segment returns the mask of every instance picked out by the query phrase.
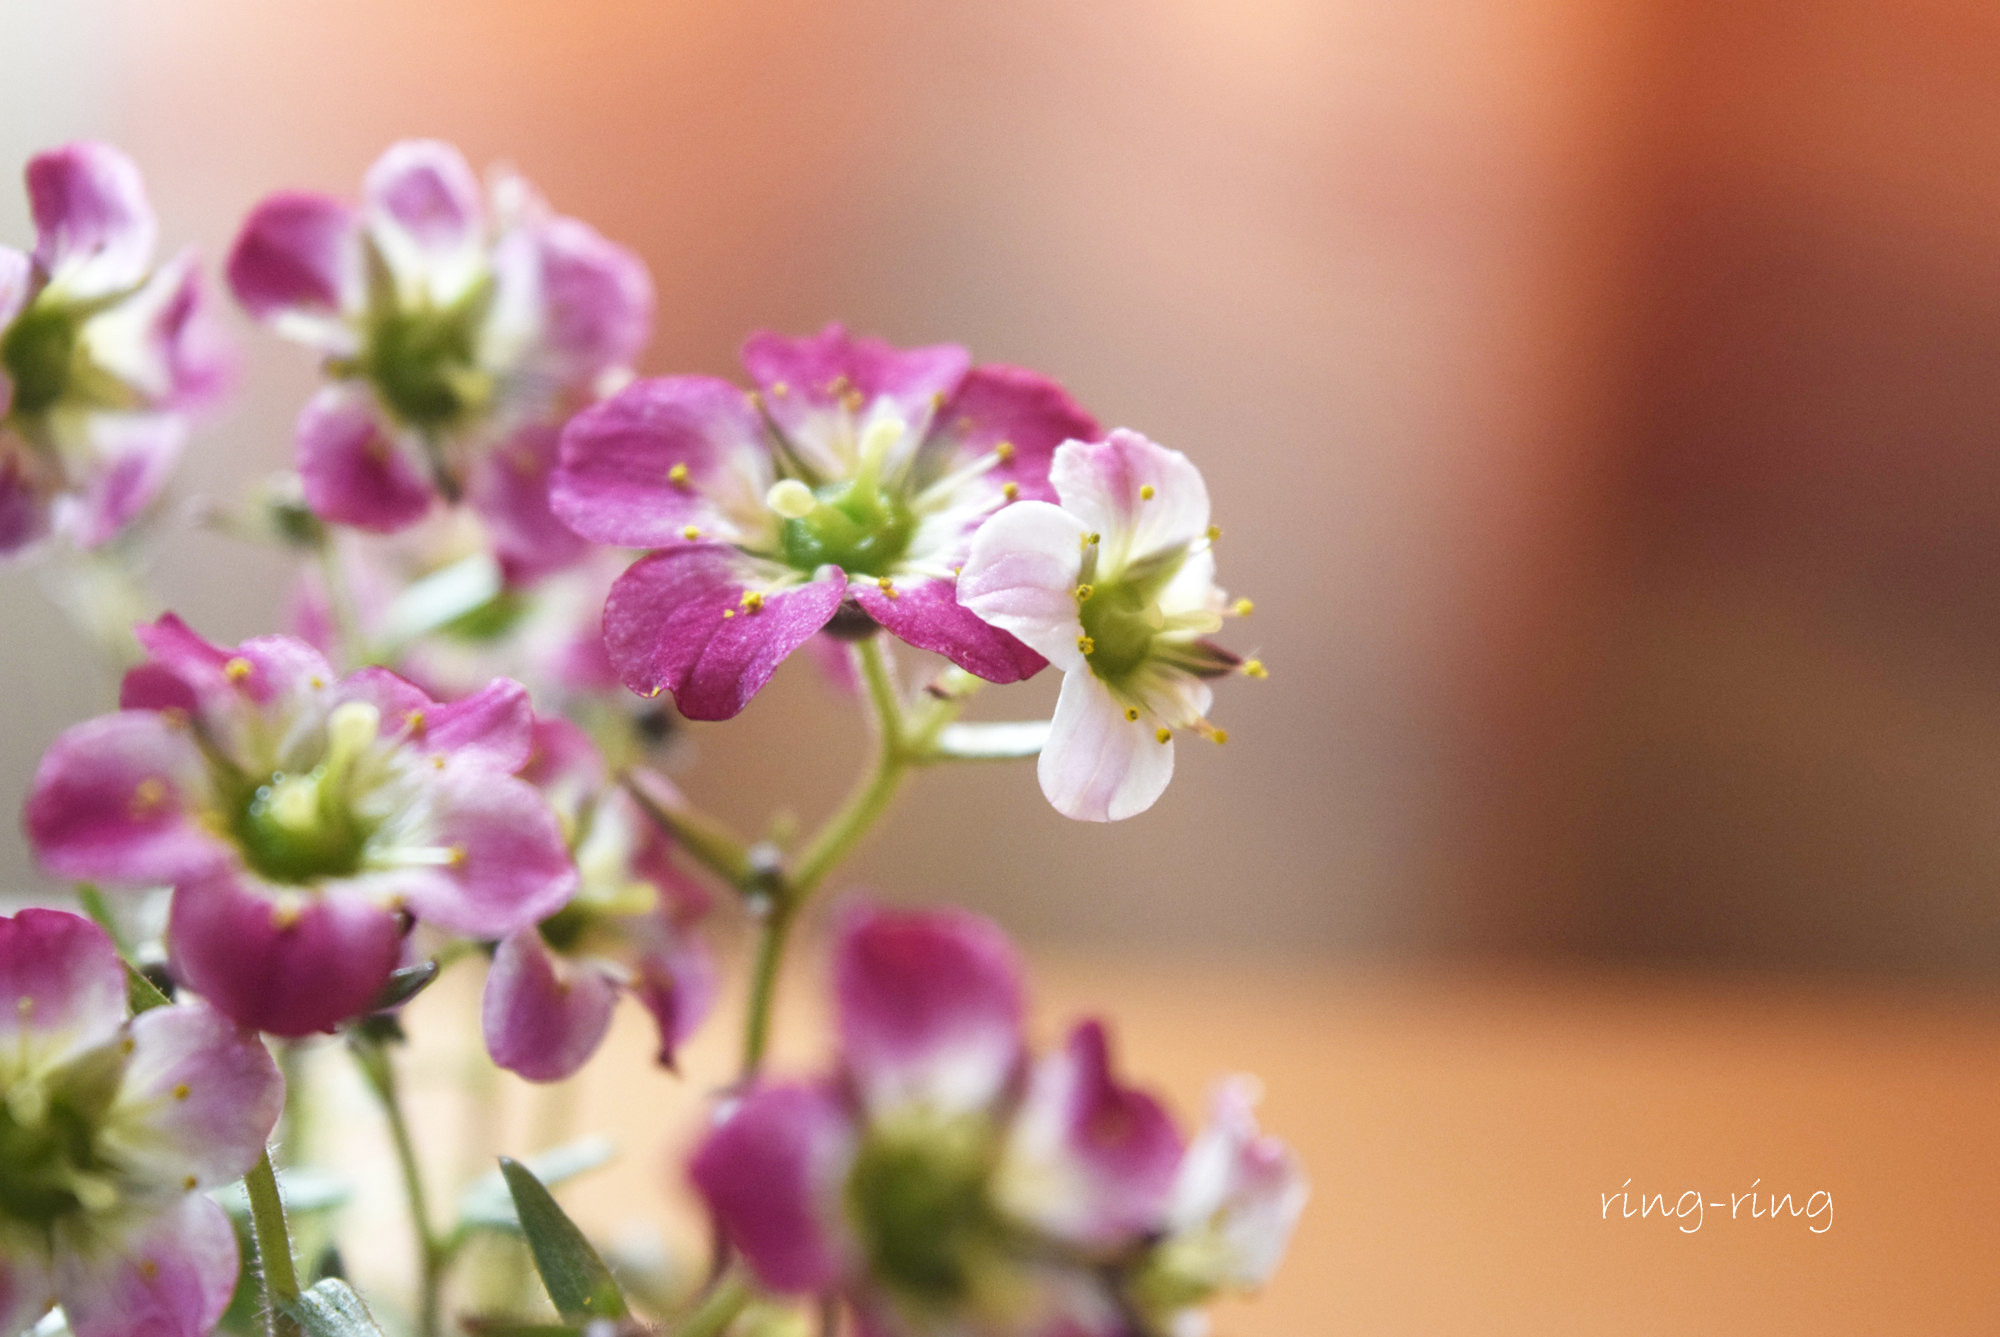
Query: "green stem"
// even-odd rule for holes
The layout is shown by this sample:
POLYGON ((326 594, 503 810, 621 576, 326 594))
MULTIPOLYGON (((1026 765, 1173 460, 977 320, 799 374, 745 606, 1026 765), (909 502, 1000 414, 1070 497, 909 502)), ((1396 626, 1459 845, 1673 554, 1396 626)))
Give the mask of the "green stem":
POLYGON ((777 980, 794 911, 788 902, 779 899, 770 908, 763 922, 752 980, 746 1023, 741 1074, 745 1085, 760 1071, 768 1045, 777 980))
POLYGON ((621 779, 630 796, 652 820, 675 839, 676 844, 712 872, 741 891, 750 888, 758 873, 745 845, 719 821, 685 803, 669 804, 647 790, 632 773, 628 772, 621 779))
POLYGON ((878 638, 858 643, 857 656, 875 717, 879 743, 874 763, 843 806, 821 826, 786 878, 786 899, 795 909, 815 892, 822 881, 849 853, 885 811, 915 758, 908 748, 902 713, 878 638))
POLYGON ((298 1330, 283 1308, 298 1301, 301 1293, 281 1200, 271 1159, 267 1151, 245 1177, 266 1308, 274 1337, 287 1337, 298 1330))
POLYGON ((449 1249, 432 1231, 420 1166, 398 1091, 394 1069, 388 1054, 378 1042, 357 1036, 351 1041, 360 1069, 384 1110, 404 1183, 416 1244, 421 1282, 420 1337, 436 1337, 440 1331, 441 1289, 449 1249))
POLYGON ((742 1277, 732 1272, 716 1284, 682 1323, 673 1329, 673 1337, 716 1337, 725 1331, 750 1300, 752 1292, 742 1277))

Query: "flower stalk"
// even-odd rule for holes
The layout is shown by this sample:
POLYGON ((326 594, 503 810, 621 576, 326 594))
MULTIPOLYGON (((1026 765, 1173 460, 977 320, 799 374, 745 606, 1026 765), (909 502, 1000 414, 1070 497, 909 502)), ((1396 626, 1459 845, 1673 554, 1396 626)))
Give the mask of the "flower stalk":
POLYGON ((268 1150, 246 1176, 244 1181, 250 1204, 254 1239, 256 1244, 264 1302, 273 1337, 289 1337, 299 1331, 296 1324, 285 1311, 301 1294, 283 1207, 272 1162, 268 1150))
POLYGON ((380 1042, 356 1031, 349 1040, 362 1075, 382 1107, 390 1131, 407 1200, 420 1279, 419 1337, 439 1337, 442 1287, 452 1251, 447 1241, 439 1238, 432 1228, 421 1167, 401 1102, 396 1076, 389 1054, 380 1042))

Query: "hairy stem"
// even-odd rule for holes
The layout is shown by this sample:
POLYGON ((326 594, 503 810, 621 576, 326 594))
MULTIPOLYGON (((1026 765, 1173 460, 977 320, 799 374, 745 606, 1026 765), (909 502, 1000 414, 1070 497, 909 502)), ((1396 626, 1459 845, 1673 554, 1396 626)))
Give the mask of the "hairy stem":
POLYGON ((733 1272, 724 1276, 707 1294, 695 1310, 673 1329, 674 1337, 717 1337, 727 1329, 751 1298, 750 1288, 740 1274, 733 1272))
POLYGON ((267 1150, 245 1178, 265 1304, 274 1337, 289 1337, 299 1331, 282 1307, 297 1301, 301 1293, 273 1165, 267 1150))
POLYGON ((377 1041, 356 1036, 352 1042, 361 1072, 380 1102, 388 1123, 406 1193, 414 1233, 421 1284, 419 1331, 421 1337, 438 1337, 440 1330, 441 1292, 449 1250, 432 1230, 421 1170, 400 1098, 395 1073, 389 1055, 377 1041))

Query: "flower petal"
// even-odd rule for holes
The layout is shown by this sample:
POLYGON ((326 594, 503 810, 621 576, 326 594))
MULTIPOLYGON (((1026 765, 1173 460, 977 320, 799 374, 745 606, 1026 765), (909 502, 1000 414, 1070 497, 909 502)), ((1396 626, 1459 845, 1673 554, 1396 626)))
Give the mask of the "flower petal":
POLYGON ((1065 1049, 1038 1062, 1013 1123, 997 1182, 998 1198, 1013 1216, 1057 1237, 1089 1249, 1116 1249, 1160 1228, 1182 1159, 1182 1138, 1164 1108, 1149 1095, 1119 1085, 1111 1072, 1108 1041, 1101 1023, 1089 1020, 1075 1028, 1065 1049))
POLYGON ((1082 634, 1076 595, 1088 526, 1065 511, 1044 502, 1023 502, 1005 508, 980 527, 955 586, 959 602, 982 620, 1008 632, 1068 672, 1081 669, 1084 663, 1076 641, 1082 634))
POLYGON ((336 889, 328 893, 275 887, 235 870, 179 885, 172 899, 168 935, 174 974, 230 1018, 247 1027, 291 1038, 329 1030, 361 1013, 379 993, 401 957, 402 926, 395 914, 373 899, 336 889))
POLYGON ((490 940, 502 938, 554 914, 574 892, 576 873, 554 814, 532 785, 479 768, 449 768, 437 774, 433 783, 429 837, 454 853, 450 866, 410 869, 396 879, 404 899, 417 919, 466 936, 490 940))
POLYGON ((597 1050, 610 1026, 617 997, 617 984, 587 962, 556 960, 538 930, 531 926, 506 937, 499 945, 487 978, 482 1001, 482 1027, 487 1048, 495 1063, 531 1081, 552 1082, 568 1077, 580 1069, 597 1050))
POLYGON ((833 1290, 849 1272, 856 1248, 844 1225, 840 1195, 855 1152, 855 1135, 847 1113, 828 1091, 786 1084, 758 1090, 731 1111, 692 1156, 690 1176, 727 1235, 766 1286, 782 1293, 803 1294, 833 1290))
POLYGON ((1048 478, 1055 449, 1067 440, 1092 441, 1101 434, 1097 420, 1079 406, 1056 381, 1029 370, 995 363, 974 367, 939 414, 932 438, 945 447, 940 465, 945 469, 962 466, 1006 442, 1005 458, 981 478, 995 490, 1011 482, 1022 500, 1055 501, 1056 493, 1048 478))
POLYGON ((1038 778, 1044 793, 1056 810, 1073 819, 1093 821, 1121 820, 1149 809, 1171 781, 1174 759, 1174 741, 1158 742, 1151 720, 1128 720, 1125 707, 1087 667, 1066 674, 1047 741, 1038 760, 1038 778))
POLYGON ((176 1191, 218 1188, 246 1174, 263 1152, 285 1101, 285 1086, 275 1061, 255 1033, 242 1028, 204 1002, 151 1009, 132 1021, 133 1048, 99 1142, 127 1172, 176 1191))
POLYGON ((184 421, 174 414, 93 414, 85 428, 89 461, 78 491, 57 499, 54 523, 82 548, 96 548, 116 537, 156 499, 178 462, 188 432, 184 421))
POLYGON ((816 336, 793 338, 763 331, 752 335, 741 350, 742 362, 762 391, 766 411, 793 444, 829 472, 838 466, 843 446, 834 438, 879 415, 891 413, 920 434, 930 421, 936 404, 952 396, 971 361, 963 347, 945 344, 901 350, 879 339, 851 337, 840 323, 830 323, 816 336))
POLYGON ((16 1052, 32 1052, 40 1062, 52 1064, 109 1042, 117 1035, 127 1016, 125 970, 109 937, 91 921, 64 911, 30 908, 0 919, 0 1047, 16 1052))
POLYGON ((206 1337, 223 1313, 234 1290, 241 1262, 236 1233, 220 1205, 196 1192, 131 1231, 114 1249, 65 1248, 58 1251, 57 1290, 74 1337, 206 1337))
POLYGON ((85 299, 107 295, 138 284, 146 274, 157 236, 157 223, 136 164, 119 150, 103 143, 77 142, 34 156, 26 168, 27 189, 38 234, 35 261, 54 287, 70 298, 85 299))
POLYGON ((1187 544, 1201 537, 1209 525, 1210 509, 1206 486, 1197 468, 1182 453, 1162 447, 1135 432, 1117 428, 1101 443, 1068 442, 1056 451, 1050 476, 1064 509, 1104 536, 1105 560, 1115 568, 1129 560, 1187 544))
POLYGON ((511 586, 526 585, 577 562, 588 553, 590 544, 556 517, 550 507, 550 482, 557 458, 560 428, 554 423, 537 423, 524 428, 486 454, 470 481, 468 500, 485 521, 506 581, 511 586))
POLYGON ((720 992, 720 979, 714 960, 703 939, 689 930, 675 927, 664 913, 633 933, 642 946, 638 980, 633 986, 636 996, 653 1016, 659 1033, 658 1063, 672 1070, 677 1050, 709 1015, 720 992))
POLYGON ((392 145, 369 170, 363 183, 370 230, 392 271, 435 304, 446 305, 463 295, 481 270, 484 215, 478 178, 457 148, 437 140, 405 140, 392 145))
POLYGON ((1258 1084, 1249 1077, 1234 1077, 1217 1084, 1211 1097, 1210 1121, 1188 1150, 1177 1178, 1170 1209, 1170 1225, 1176 1233, 1214 1230, 1224 1245, 1221 1284, 1247 1289, 1262 1285, 1277 1268, 1310 1191, 1301 1162, 1283 1142, 1260 1132, 1254 1112, 1258 1084))
POLYGON ((445 751, 453 760, 511 775, 527 765, 535 750, 535 720, 526 688, 511 679, 497 678, 475 694, 427 709, 420 735, 421 747, 445 751))
MULTIPOLYGON (((51 522, 50 508, 34 473, 28 445, 0 424, 0 558, 22 551, 47 535, 51 522)), ((5 376, 0 374, 0 391, 5 390, 5 376)))
POLYGON ((844 1061, 866 1106, 876 1112, 917 1102, 947 1115, 983 1109, 997 1099, 1017 1071, 1023 1051, 1022 967, 1010 943, 992 920, 959 910, 905 911, 853 904, 841 917, 834 951, 833 972, 844 1061))
POLYGON ((25 827, 42 867, 59 876, 135 887, 172 883, 223 867, 232 859, 230 848, 199 823, 198 816, 209 800, 210 788, 205 762, 188 732, 151 711, 125 711, 85 721, 66 730, 42 757, 25 810, 25 827))
POLYGON ((788 655, 831 620, 843 599, 846 582, 838 567, 823 567, 809 584, 762 591, 759 567, 730 548, 705 545, 655 553, 635 564, 614 584, 605 608, 605 644, 625 686, 644 695, 670 690, 681 713, 692 720, 721 720, 738 714, 788 655), (762 603, 753 609, 745 600, 754 591, 762 603))
POLYGON ((431 482, 403 451, 366 390, 357 385, 334 385, 323 388, 302 410, 295 429, 298 464, 308 506, 325 519, 379 533, 391 533, 415 523, 429 510, 433 496, 431 482))
POLYGON ((1010 633, 981 619, 975 612, 959 605, 954 583, 947 579, 896 577, 892 592, 872 583, 855 582, 853 596, 877 623, 910 645, 944 655, 960 667, 990 682, 1010 683, 1028 679, 1047 665, 1047 660, 1010 633))
POLYGON ((359 309, 365 299, 360 217, 351 207, 326 195, 308 192, 278 192, 262 200, 243 223, 226 262, 226 277, 237 299, 254 319, 283 322, 305 320, 309 329, 322 322, 335 328, 341 314, 359 309))
POLYGON ((542 351, 556 375, 571 385, 586 385, 601 372, 628 364, 642 351, 651 335, 654 301, 653 284, 644 261, 628 249, 609 241, 588 225, 572 218, 556 217, 534 231, 543 308, 542 351))
POLYGON ((774 475, 761 424, 739 389, 712 377, 683 376, 636 381, 613 398, 577 414, 562 431, 561 462, 550 483, 550 507, 572 530, 596 542, 638 548, 663 548, 683 544, 690 524, 706 537, 730 541, 755 539, 773 520, 763 501, 774 475))
MULTIPOLYGON (((26 303, 33 276, 32 262, 27 254, 11 247, 0 245, 0 329, 10 324, 26 303)), ((8 390, 0 390, 0 416, 4 416, 11 403, 8 390)), ((5 383, 5 370, 0 368, 0 385, 5 383)))
POLYGON ((52 1306, 54 1282, 44 1259, 30 1256, 26 1248, 9 1248, 0 1252, 0 1334, 12 1335, 29 1331, 52 1306))

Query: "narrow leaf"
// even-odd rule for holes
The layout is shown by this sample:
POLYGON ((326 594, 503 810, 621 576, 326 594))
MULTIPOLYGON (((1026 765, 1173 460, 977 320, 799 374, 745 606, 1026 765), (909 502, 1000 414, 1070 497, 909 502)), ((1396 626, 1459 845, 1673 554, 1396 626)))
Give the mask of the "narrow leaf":
POLYGON ((562 1317, 573 1322, 596 1318, 623 1318, 627 1311, 623 1295, 611 1273, 574 1222, 570 1220, 539 1180, 521 1163, 502 1156, 500 1166, 514 1201, 523 1231, 551 1301, 562 1317))
POLYGON ((440 974, 441 966, 437 958, 430 958, 416 965, 395 970, 367 1009, 371 1012, 384 1012, 400 1007, 428 987, 440 974))
MULTIPOLYGON (((606 1164, 616 1156, 616 1144, 604 1137, 586 1137, 522 1159, 522 1163, 544 1187, 553 1187, 606 1164)), ((479 1179, 464 1192, 459 1202, 459 1228, 493 1230, 520 1233, 521 1227, 507 1181, 497 1169, 479 1179)))
POLYGON ((376 1324, 362 1300, 345 1281, 329 1278, 314 1285, 296 1301, 285 1306, 285 1310, 310 1337, 383 1337, 382 1329, 376 1324))
POLYGON ((941 758, 972 760, 1002 760, 1026 758, 1039 754, 1046 742, 1050 727, 1050 721, 1010 721, 990 723, 956 723, 947 726, 940 732, 932 754, 941 758))

